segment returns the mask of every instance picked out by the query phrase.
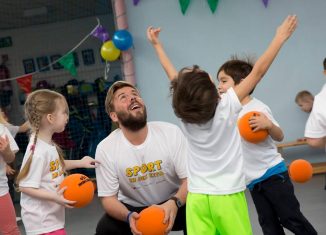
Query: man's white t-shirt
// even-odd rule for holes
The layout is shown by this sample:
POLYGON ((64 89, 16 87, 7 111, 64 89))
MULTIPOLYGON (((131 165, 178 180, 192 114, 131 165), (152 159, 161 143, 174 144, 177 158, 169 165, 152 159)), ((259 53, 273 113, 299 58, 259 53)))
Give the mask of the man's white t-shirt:
MULTIPOLYGON (((275 166, 284 160, 281 156, 281 154, 277 152, 277 148, 273 140, 269 134, 268 137, 263 141, 259 143, 255 144, 248 142, 241 138, 243 155, 244 157, 244 170, 246 178, 246 184, 248 184, 264 175, 268 169, 275 166)), ((269 107, 259 100, 254 98, 250 102, 244 105, 239 115, 239 119, 248 112, 255 111, 265 114, 273 123, 275 125, 279 127, 279 125, 276 120, 275 120, 269 107)))
MULTIPOLYGON (((8 193, 9 189, 8 184, 8 180, 6 174, 6 163, 4 160, 2 155, 0 153, 0 196, 2 196, 8 193)), ((2 137, 7 136, 9 140, 10 149, 15 153, 19 150, 19 149, 14 139, 7 128, 2 124, 0 124, 0 133, 2 137)))
POLYGON ((237 121, 239 113, 242 107, 240 102, 232 87, 222 96, 217 106, 214 117, 206 123, 201 125, 185 123, 182 123, 182 129, 188 140, 188 191, 194 193, 216 195, 222 195, 231 194, 243 191, 245 188, 245 180, 243 172, 243 158, 241 150, 241 141, 237 126, 237 121))
POLYGON ((305 137, 312 138, 322 138, 326 136, 326 103, 325 105, 326 99, 326 84, 325 84, 320 92, 315 96, 312 110, 307 121, 305 129, 305 137))
POLYGON ((148 134, 143 144, 135 146, 128 141, 120 128, 114 131, 97 145, 96 155, 96 159, 102 163, 96 168, 96 174, 99 197, 118 195, 118 199, 124 203, 137 207, 147 206, 159 203, 169 199, 178 191, 180 184, 180 179, 187 178, 186 165, 186 140, 181 131, 177 126, 168 123, 160 122, 148 122, 148 134))
MULTIPOLYGON (((64 179, 63 170, 60 162, 58 153, 55 146, 47 143, 38 138, 30 169, 27 177, 23 179, 19 182, 19 186, 22 187, 41 189, 56 193, 58 187, 64 179)), ((22 208, 21 215, 27 235, 41 234, 50 232, 64 228, 65 220, 65 207, 52 201, 47 200, 43 200, 21 193, 21 199, 20 203, 22 208)), ((30 151, 34 137, 32 136, 23 160, 22 169, 32 152, 30 151)))

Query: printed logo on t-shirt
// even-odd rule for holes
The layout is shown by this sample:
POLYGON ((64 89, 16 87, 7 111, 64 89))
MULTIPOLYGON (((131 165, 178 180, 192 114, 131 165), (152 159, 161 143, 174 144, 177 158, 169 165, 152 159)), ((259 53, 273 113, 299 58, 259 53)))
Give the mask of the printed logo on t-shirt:
POLYGON ((162 160, 155 160, 157 161, 147 163, 140 166, 137 165, 132 167, 128 167, 125 172, 126 172, 126 176, 129 178, 129 182, 131 183, 142 182, 148 180, 149 178, 153 178, 162 176, 165 174, 162 170, 162 160))
POLYGON ((59 159, 54 160, 56 161, 51 161, 50 164, 50 171, 52 174, 52 179, 58 178, 57 177, 62 175, 64 173, 60 167, 60 163, 59 159))

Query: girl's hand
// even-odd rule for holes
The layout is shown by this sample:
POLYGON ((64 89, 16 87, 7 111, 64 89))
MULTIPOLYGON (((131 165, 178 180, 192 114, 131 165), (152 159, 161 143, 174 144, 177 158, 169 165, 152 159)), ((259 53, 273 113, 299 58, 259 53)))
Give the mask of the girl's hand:
POLYGON ((10 150, 9 141, 9 139, 7 135, 6 134, 3 138, 1 135, 0 140, 0 152, 3 153, 10 150))
POLYGON ((296 15, 289 15, 277 29, 276 35, 280 40, 285 41, 290 37, 295 30, 297 25, 297 19, 296 15))
POLYGON ((147 36, 148 40, 152 43, 151 44, 155 45, 160 43, 159 38, 159 34, 161 30, 161 28, 155 28, 151 26, 147 28, 147 36))
POLYGON ((14 175, 16 171, 11 167, 7 164, 6 165, 6 175, 14 175))
POLYGON ((71 201, 64 198, 63 194, 64 192, 67 188, 68 187, 64 187, 60 189, 58 189, 57 193, 54 198, 54 201, 59 204, 67 208, 74 208, 73 205, 74 203, 75 205, 76 201, 71 201))
POLYGON ((265 114, 261 113, 259 115, 253 116, 249 119, 249 122, 250 126, 253 130, 253 132, 261 130, 270 130, 273 126, 273 124, 271 120, 267 118, 267 116, 265 114))
POLYGON ((96 160, 89 156, 87 156, 83 157, 80 161, 79 159, 80 163, 80 168, 95 168, 98 166, 95 164, 100 164, 100 162, 96 160))

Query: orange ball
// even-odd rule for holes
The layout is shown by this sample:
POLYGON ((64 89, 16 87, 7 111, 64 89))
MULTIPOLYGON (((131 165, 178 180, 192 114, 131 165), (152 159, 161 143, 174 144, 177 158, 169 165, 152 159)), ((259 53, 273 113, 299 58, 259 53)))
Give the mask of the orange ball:
POLYGON ((254 132, 253 131, 249 124, 249 119, 253 116, 259 116, 260 114, 259 112, 253 111, 251 112, 249 112, 242 116, 238 121, 238 126, 239 132, 242 138, 249 142, 256 144, 263 141, 267 138, 268 134, 268 131, 266 130, 261 130, 254 132))
POLYGON ((299 159, 292 162, 289 167, 289 175, 292 180, 299 183, 304 183, 311 179, 313 174, 313 168, 311 164, 307 161, 302 159, 299 159))
POLYGON ((77 208, 79 208, 83 207, 87 205, 92 201, 94 194, 94 185, 92 181, 86 176, 82 174, 71 174, 64 179, 60 185, 60 188, 67 186, 67 188, 64 192, 63 195, 65 199, 73 201, 76 201, 76 203, 72 205, 77 208))
POLYGON ((142 232, 142 235, 164 235, 164 233, 169 223, 163 224, 164 216, 165 215, 163 209, 160 208, 155 206, 151 206, 141 211, 139 215, 140 215, 139 219, 136 222, 136 226, 139 231, 142 232))

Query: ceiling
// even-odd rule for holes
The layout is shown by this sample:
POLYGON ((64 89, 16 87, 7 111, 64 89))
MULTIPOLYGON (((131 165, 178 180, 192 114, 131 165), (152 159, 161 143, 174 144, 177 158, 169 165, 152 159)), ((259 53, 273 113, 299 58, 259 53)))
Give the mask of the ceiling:
POLYGON ((75 19, 107 14, 112 12, 111 0, 1 0, 0 15, 0 30, 5 30, 17 28, 21 28, 35 25, 52 23, 60 21, 67 21, 75 19))

